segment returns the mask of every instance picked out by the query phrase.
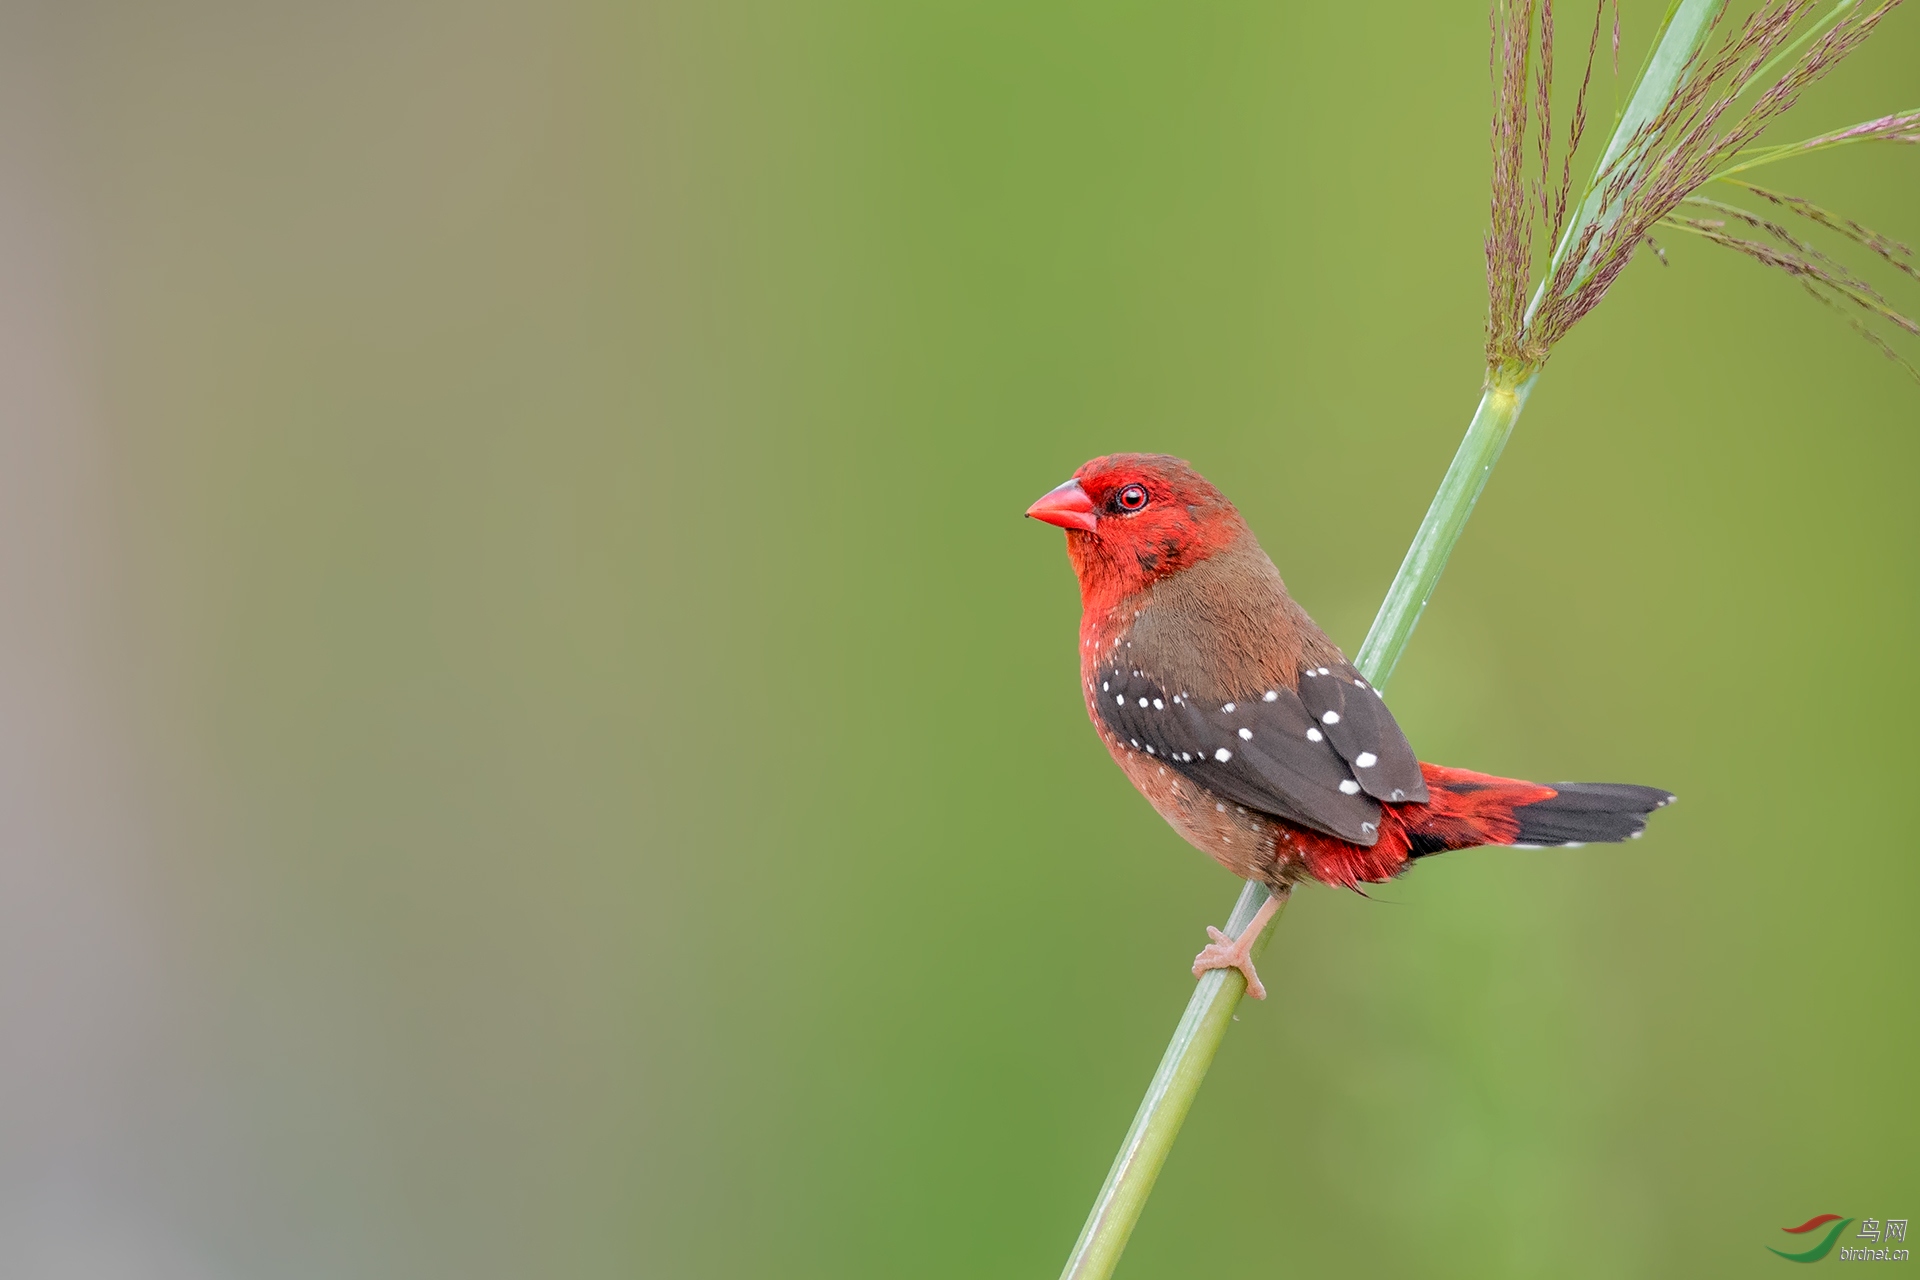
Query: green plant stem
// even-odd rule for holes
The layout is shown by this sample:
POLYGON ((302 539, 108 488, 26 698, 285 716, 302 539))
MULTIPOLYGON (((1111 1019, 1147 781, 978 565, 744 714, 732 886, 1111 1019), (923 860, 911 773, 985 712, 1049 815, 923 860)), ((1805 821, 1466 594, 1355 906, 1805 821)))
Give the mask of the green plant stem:
MULTIPOLYGON (((1158 1067, 1062 1275, 1073 1280, 1109 1277, 1118 1261, 1246 989, 1245 977, 1236 969, 1209 969, 1200 979, 1158 1067)), ((1269 895, 1266 885, 1248 880, 1229 915, 1225 931, 1235 938, 1248 926, 1269 895)), ((1271 922, 1252 946, 1256 960, 1272 936, 1271 922)))
MULTIPOLYGON (((1062 1280, 1106 1280, 1113 1272, 1244 993, 1245 980, 1237 970, 1210 970, 1199 980, 1062 1273, 1062 1280)), ((1355 666, 1375 685, 1385 687, 1539 375, 1537 366, 1492 377, 1453 460, 1357 656, 1355 666)), ((1602 173, 1675 90, 1690 58, 1703 42, 1724 0, 1677 0, 1595 172, 1602 173)), ((1226 924, 1227 934, 1238 938, 1269 894, 1265 885, 1250 880, 1243 887, 1226 924)), ((1574 241, 1574 226, 1603 214, 1603 180, 1589 182, 1580 217, 1555 248, 1555 263, 1574 241)), ((1257 956, 1272 935, 1271 923, 1252 948, 1257 956)))
POLYGON ((1466 432, 1355 659, 1355 667, 1378 688, 1385 688, 1406 646, 1539 375, 1536 368, 1514 386, 1493 385, 1486 389, 1466 432))

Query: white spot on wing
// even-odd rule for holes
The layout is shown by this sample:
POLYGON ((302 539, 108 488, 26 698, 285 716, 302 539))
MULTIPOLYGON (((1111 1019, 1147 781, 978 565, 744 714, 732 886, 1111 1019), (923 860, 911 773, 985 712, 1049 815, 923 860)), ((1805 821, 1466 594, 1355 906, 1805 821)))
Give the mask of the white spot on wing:
POLYGON ((1350 795, 1357 794, 1360 789, 1359 783, 1351 779, 1344 779, 1338 785, 1338 789, 1344 794, 1350 795))
POLYGON ((1216 760, 1223 763, 1229 761, 1232 756, 1232 752, 1228 749, 1223 747, 1216 750, 1214 754, 1216 760))
POLYGON ((1154 698, 1152 704, 1155 710, 1164 710, 1165 705, 1162 699, 1154 698))
POLYGON ((1267 690, 1263 696, 1263 701, 1268 702, 1276 701, 1278 696, 1277 691, 1273 690, 1267 690))
POLYGON ((1317 728, 1310 728, 1306 732, 1306 736, 1309 741, 1316 742, 1322 741, 1323 736, 1317 728))
POLYGON ((1362 752, 1352 761, 1357 768, 1369 768, 1377 763, 1377 756, 1371 752, 1362 752))
POLYGON ((1243 727, 1238 730, 1238 734, 1241 739, 1250 741, 1252 737, 1252 731, 1248 728, 1243 727))
POLYGON ((1339 723, 1341 718, 1338 712, 1330 710, 1323 713, 1321 717, 1322 723, 1329 726, 1339 723))
POLYGON ((1237 703, 1230 702, 1223 705, 1222 710, 1225 713, 1231 713, 1235 711, 1237 703))

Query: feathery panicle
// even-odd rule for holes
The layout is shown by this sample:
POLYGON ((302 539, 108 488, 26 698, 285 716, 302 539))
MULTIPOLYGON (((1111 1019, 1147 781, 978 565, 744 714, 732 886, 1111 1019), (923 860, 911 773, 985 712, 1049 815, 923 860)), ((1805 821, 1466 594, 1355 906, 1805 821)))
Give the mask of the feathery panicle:
POLYGON ((1736 182, 1731 184, 1741 187, 1774 204, 1788 209, 1809 221, 1833 231, 1868 249, 1911 278, 1920 281, 1920 267, 1916 267, 1913 249, 1905 244, 1880 234, 1854 220, 1831 212, 1803 198, 1784 194, 1749 184, 1736 182))
POLYGON ((1726 213, 1733 219, 1766 232, 1777 244, 1727 233, 1727 220, 1672 216, 1662 225, 1689 232, 1797 278, 1808 294, 1840 315, 1854 330, 1920 383, 1920 369, 1901 355, 1884 336, 1840 303, 1846 302, 1893 322, 1909 333, 1920 334, 1920 324, 1893 309, 1877 291, 1836 262, 1794 237, 1783 227, 1733 206, 1705 199, 1686 202, 1726 213))
MULTIPOLYGON (((1561 178, 1555 200, 1549 243, 1558 244, 1564 230, 1567 210, 1572 187, 1572 165, 1584 135, 1587 121, 1586 106, 1605 8, 1596 4, 1595 17, 1580 88, 1577 95, 1563 157, 1561 178)), ((1615 1, 1614 61, 1617 75, 1618 45, 1618 0, 1615 1)), ((1542 148, 1550 145, 1551 127, 1542 129, 1542 148)))
POLYGON ((1811 287, 1822 288, 1892 322, 1913 335, 1920 336, 1920 324, 1899 312, 1872 285, 1851 272, 1848 268, 1795 236, 1787 227, 1745 209, 1716 200, 1694 197, 1685 202, 1686 206, 1724 215, 1723 219, 1688 218, 1677 214, 1663 224, 1685 228, 1795 277, 1811 287), (1725 233, 1728 219, 1766 234, 1774 243, 1745 239, 1725 233))
POLYGON ((1519 339, 1531 267, 1533 223, 1525 173, 1524 147, 1529 115, 1528 72, 1535 0, 1496 0, 1491 17, 1493 32, 1492 62, 1497 88, 1491 136, 1492 162, 1490 229, 1485 242, 1489 294, 1488 349, 1509 347, 1519 339))
POLYGON ((1886 141, 1911 144, 1920 142, 1920 110, 1912 110, 1883 117, 1795 143, 1750 150, 1737 157, 1735 163, 1717 173, 1715 178, 1723 178, 1784 159, 1841 146, 1863 142, 1886 141))
MULTIPOLYGON (((1688 231, 1797 279, 1808 293, 1841 314, 1855 330, 1920 382, 1920 371, 1859 315, 1840 305, 1843 301, 1892 324, 1911 335, 1920 336, 1920 322, 1895 308, 1883 294, 1842 264, 1797 237, 1786 226, 1741 207, 1697 195, 1686 200, 1683 206, 1725 215, 1717 219, 1671 216, 1662 224, 1688 231), (1727 233, 1728 220, 1765 233, 1773 243, 1727 233)), ((1802 198, 1739 183, 1731 183, 1871 251, 1909 277, 1920 280, 1911 248, 1802 198)))
MULTIPOLYGON (((1487 353, 1490 382, 1514 384, 1544 362, 1558 343, 1601 301, 1640 246, 1655 246, 1651 232, 1662 225, 1688 231, 1794 275, 1825 302, 1848 301, 1914 333, 1913 324, 1861 279, 1767 219, 1696 197, 1705 183, 1774 159, 1859 141, 1920 141, 1920 111, 1890 116, 1785 147, 1748 150, 1770 124, 1795 104, 1801 93, 1859 46, 1899 0, 1885 0, 1876 6, 1844 0, 1815 20, 1821 0, 1764 0, 1737 25, 1725 23, 1725 5, 1714 13, 1710 36, 1694 49, 1666 101, 1595 174, 1580 202, 1585 217, 1569 229, 1563 220, 1572 162, 1584 125, 1586 80, 1573 114, 1558 200, 1548 200, 1546 156, 1553 143, 1550 109, 1552 22, 1551 0, 1494 0, 1493 21, 1498 91, 1494 127, 1493 229, 1488 238, 1489 315, 1487 353), (1522 300, 1533 269, 1532 210, 1520 161, 1531 108, 1536 114, 1542 162, 1536 203, 1556 250, 1530 308, 1522 300), (1688 203, 1708 205, 1772 240, 1728 234, 1725 221, 1679 214, 1688 203), (1529 58, 1538 47, 1534 100, 1527 94, 1529 58), (1537 47, 1533 37, 1535 6, 1542 16, 1537 47)), ((1872 251, 1911 276, 1916 272, 1906 247, 1801 199, 1748 188, 1761 196, 1872 251)), ((1600 0, 1588 54, 1589 79, 1606 0, 1600 0)))
POLYGON ((1857 316, 1840 307, 1836 299, 1807 283, 1807 292, 1817 300, 1833 310, 1860 335, 1906 372, 1920 384, 1920 369, 1904 357, 1879 333, 1866 324, 1857 316))
POLYGON ((1551 218, 1550 187, 1552 150, 1552 116, 1551 95, 1554 59, 1554 20, 1551 0, 1542 0, 1538 58, 1535 79, 1539 123, 1536 134, 1539 173, 1536 185, 1541 218, 1551 218))

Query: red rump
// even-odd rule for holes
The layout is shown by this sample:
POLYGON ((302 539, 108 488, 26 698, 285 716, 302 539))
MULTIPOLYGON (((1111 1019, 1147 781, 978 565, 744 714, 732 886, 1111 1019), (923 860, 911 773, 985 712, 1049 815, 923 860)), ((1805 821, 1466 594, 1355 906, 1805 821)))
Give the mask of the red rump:
POLYGON ((1383 882, 1404 871, 1412 859, 1427 854, 1486 845, 1508 845, 1517 842, 1521 827, 1515 809, 1554 798, 1558 793, 1553 787, 1422 762, 1420 767, 1430 793, 1429 803, 1384 805, 1378 842, 1368 848, 1297 827, 1291 832, 1293 843, 1303 851, 1309 871, 1321 882, 1353 888, 1362 882, 1383 882))

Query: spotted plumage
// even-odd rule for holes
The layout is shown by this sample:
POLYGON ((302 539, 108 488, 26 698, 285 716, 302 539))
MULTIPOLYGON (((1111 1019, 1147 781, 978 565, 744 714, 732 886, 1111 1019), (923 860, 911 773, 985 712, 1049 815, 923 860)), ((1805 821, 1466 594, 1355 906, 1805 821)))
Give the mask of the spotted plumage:
MULTIPOLYGON (((1283 687, 1242 694, 1224 702, 1195 699, 1185 690, 1171 692, 1139 669, 1115 664, 1101 682, 1115 693, 1093 700, 1101 721, 1132 749, 1158 756, 1189 780, 1232 801, 1359 844, 1372 845, 1377 839, 1381 805, 1355 776, 1360 773, 1340 751, 1298 693, 1283 687)), ((1381 717, 1408 760, 1414 759, 1389 717, 1381 717)), ((1376 750, 1388 745, 1374 740, 1376 750)))
MULTIPOLYGON (((1290 597, 1278 572, 1230 501, 1177 458, 1132 454, 1095 459, 1029 509, 1029 515, 1063 527, 1082 596, 1081 675, 1089 715, 1110 753, 1137 788, 1185 838, 1242 877, 1264 880, 1278 891, 1306 879, 1351 887, 1392 877, 1422 855, 1485 844, 1572 846, 1637 837, 1649 812, 1673 800, 1664 790, 1617 784, 1538 784, 1420 763, 1380 695, 1290 597)), ((1220 963, 1252 968, 1229 948, 1220 963)))

